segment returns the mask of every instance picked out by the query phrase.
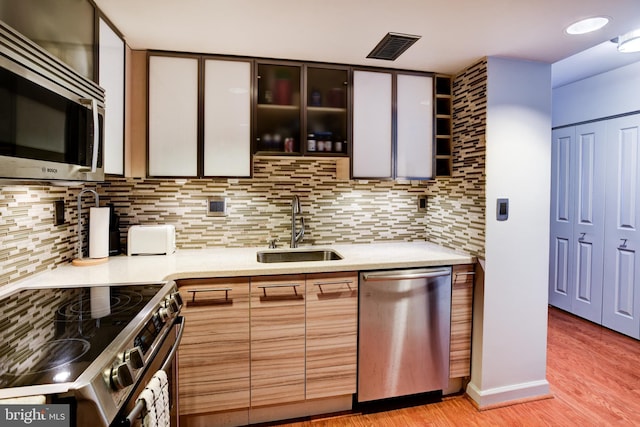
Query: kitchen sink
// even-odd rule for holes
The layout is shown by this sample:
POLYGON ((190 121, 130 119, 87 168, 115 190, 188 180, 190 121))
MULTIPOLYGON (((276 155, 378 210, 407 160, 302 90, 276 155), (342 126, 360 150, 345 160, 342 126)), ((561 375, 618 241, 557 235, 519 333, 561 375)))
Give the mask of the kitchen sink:
POLYGON ((292 262, 317 261, 325 261, 340 260, 344 258, 341 255, 335 251, 327 249, 310 249, 306 250, 277 250, 261 251, 257 252, 257 261, 263 263, 292 262))

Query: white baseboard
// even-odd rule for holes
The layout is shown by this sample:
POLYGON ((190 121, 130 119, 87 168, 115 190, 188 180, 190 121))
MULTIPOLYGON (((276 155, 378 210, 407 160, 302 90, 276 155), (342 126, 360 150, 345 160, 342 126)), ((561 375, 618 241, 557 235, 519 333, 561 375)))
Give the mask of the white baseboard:
POLYGON ((538 399, 542 399, 550 397, 549 382, 544 380, 529 382, 483 390, 478 389, 476 385, 472 382, 467 385, 466 393, 475 402, 479 409, 488 409, 492 407, 508 405, 538 399))

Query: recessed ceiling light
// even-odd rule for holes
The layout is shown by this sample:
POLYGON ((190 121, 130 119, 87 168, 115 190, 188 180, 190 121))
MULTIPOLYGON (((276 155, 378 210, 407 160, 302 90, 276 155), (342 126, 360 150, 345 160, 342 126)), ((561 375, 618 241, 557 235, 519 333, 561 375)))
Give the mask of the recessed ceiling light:
POLYGON ((618 45, 618 51, 624 53, 631 53, 640 51, 640 29, 636 29, 618 37, 617 39, 618 45))
POLYGON ((574 23, 567 27, 565 31, 569 34, 574 35, 584 34, 598 30, 604 27, 609 22, 609 18, 598 16, 600 17, 595 17, 584 19, 574 23))

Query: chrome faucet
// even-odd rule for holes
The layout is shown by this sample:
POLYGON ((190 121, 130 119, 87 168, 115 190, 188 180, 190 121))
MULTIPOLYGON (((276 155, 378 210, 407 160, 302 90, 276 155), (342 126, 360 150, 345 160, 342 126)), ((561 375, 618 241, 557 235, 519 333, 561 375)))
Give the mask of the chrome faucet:
POLYGON ((301 229, 298 231, 296 231, 296 221, 297 215, 302 214, 300 201, 297 195, 294 195, 292 199, 291 212, 291 242, 290 247, 294 248, 298 247, 298 243, 303 240, 305 230, 304 223, 304 217, 300 216, 301 229))

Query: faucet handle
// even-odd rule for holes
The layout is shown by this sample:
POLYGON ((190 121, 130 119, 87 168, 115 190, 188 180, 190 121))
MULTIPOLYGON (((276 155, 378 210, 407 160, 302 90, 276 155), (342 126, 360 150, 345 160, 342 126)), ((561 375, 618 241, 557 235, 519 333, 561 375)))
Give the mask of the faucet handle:
POLYGON ((276 237, 269 237, 268 239, 267 237, 268 246, 270 249, 274 249, 277 248, 277 242, 280 240, 276 237))

